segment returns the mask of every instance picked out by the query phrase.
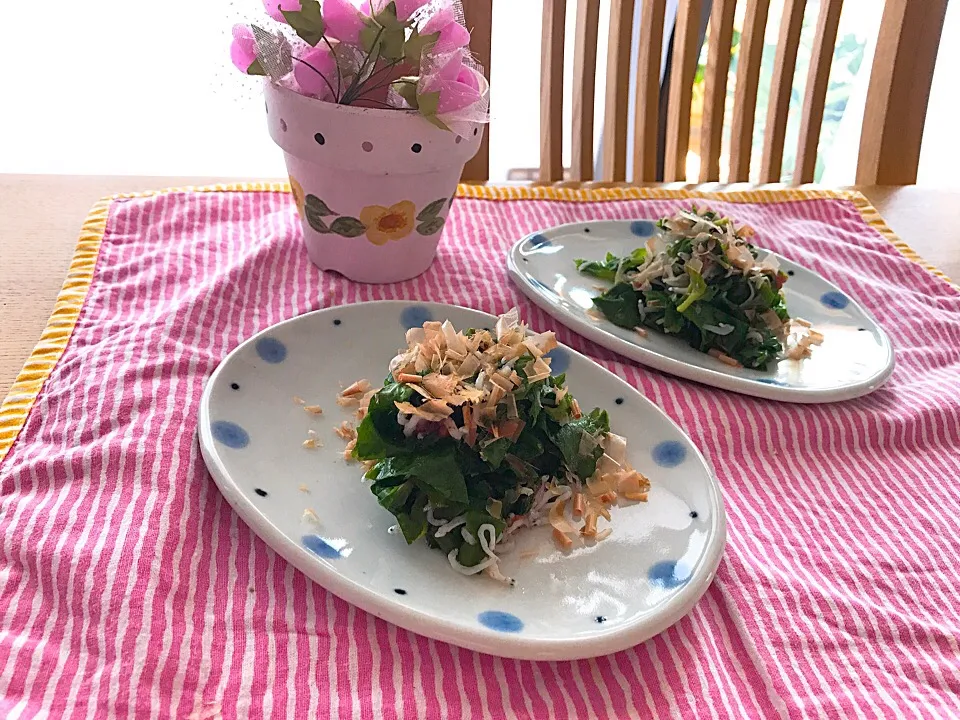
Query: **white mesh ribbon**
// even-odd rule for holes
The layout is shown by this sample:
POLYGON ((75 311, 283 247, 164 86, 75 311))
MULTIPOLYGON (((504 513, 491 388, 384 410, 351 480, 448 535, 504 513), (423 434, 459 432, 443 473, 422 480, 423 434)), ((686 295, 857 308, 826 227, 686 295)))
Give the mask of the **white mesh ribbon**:
POLYGON ((421 63, 421 73, 417 90, 422 112, 429 117, 434 96, 436 97, 435 116, 442 123, 458 134, 465 134, 472 124, 489 122, 489 85, 479 65, 466 47, 456 48, 447 52, 437 52, 435 47, 424 51, 421 63), (425 98, 429 99, 427 108, 423 108, 425 98))

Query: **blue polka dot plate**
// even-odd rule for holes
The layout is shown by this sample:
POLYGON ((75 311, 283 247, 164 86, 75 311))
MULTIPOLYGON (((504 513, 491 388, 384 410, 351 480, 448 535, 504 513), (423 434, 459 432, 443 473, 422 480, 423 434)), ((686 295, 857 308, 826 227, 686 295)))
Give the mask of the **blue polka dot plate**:
POLYGON ((725 544, 726 520, 717 480, 703 457, 682 431, 660 410, 630 386, 589 359, 563 346, 551 352, 553 369, 567 372, 570 387, 584 407, 607 408, 613 430, 627 437, 629 462, 652 479, 648 502, 613 508, 613 533, 605 540, 564 553, 554 546, 548 526, 519 533, 517 546, 503 557, 501 570, 518 581, 512 588, 485 577, 466 577, 453 571, 444 555, 419 542, 409 547, 394 527, 394 518, 377 504, 358 465, 343 460, 344 443, 333 429, 354 414, 338 407, 335 398, 340 389, 363 377, 379 385, 391 357, 403 343, 405 329, 429 319, 450 319, 457 328, 491 327, 497 318, 480 312, 446 305, 377 302, 328 309, 300 316, 267 329, 239 346, 222 362, 206 385, 200 411, 199 438, 203 456, 217 485, 240 517, 273 549, 317 583, 364 610, 416 633, 479 651, 515 658, 562 660, 606 654, 640 643, 675 623, 694 606, 714 577, 725 544))
POLYGON ((602 259, 608 251, 622 257, 643 245, 656 229, 652 220, 628 221, 596 221, 563 225, 530 235, 515 243, 508 255, 508 270, 513 280, 530 299, 563 324, 596 343, 647 366, 691 380, 748 395, 782 401, 813 403, 843 401, 864 395, 882 386, 894 369, 894 353, 889 337, 865 309, 822 277, 778 255, 782 270, 790 276, 783 289, 791 315, 811 322, 824 337, 823 345, 813 348, 812 356, 801 360, 782 359, 765 371, 732 367, 687 345, 682 340, 652 331, 645 336, 617 326, 591 311, 593 298, 610 284, 578 273, 573 262, 576 258, 602 259))

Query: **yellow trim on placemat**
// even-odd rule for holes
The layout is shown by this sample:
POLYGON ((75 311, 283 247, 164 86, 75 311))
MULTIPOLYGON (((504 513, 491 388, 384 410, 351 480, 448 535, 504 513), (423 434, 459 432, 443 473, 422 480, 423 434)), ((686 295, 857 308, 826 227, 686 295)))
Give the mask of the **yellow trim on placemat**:
POLYGON ((289 192, 289 184, 274 182, 249 182, 195 187, 179 187, 135 193, 122 193, 103 198, 95 204, 83 224, 68 272, 55 304, 55 308, 37 344, 22 368, 0 407, 0 463, 15 441, 48 376, 64 352, 81 311, 92 281, 112 201, 117 199, 140 198, 179 192, 249 192, 258 191, 289 192))
POLYGON ((840 199, 852 202, 866 223, 875 229, 890 242, 902 255, 950 284, 955 285, 951 279, 935 266, 927 262, 886 224, 881 215, 865 196, 858 191, 800 188, 755 189, 737 191, 703 191, 680 188, 644 187, 572 188, 550 186, 502 186, 461 184, 456 194, 460 197, 489 200, 522 200, 531 199, 576 202, 657 199, 702 199, 732 202, 767 204, 818 199, 840 199))
POLYGON ((529 199, 580 202, 620 200, 671 199, 694 199, 701 198, 732 202, 775 203, 814 199, 851 199, 860 193, 853 191, 839 191, 820 189, 783 188, 722 191, 705 191, 680 188, 644 187, 572 188, 553 186, 510 186, 460 184, 457 193, 459 197, 490 200, 524 200, 529 199))
MULTIPOLYGON (((84 223, 66 279, 58 296, 54 311, 37 344, 0 407, 0 462, 4 459, 20 431, 45 381, 65 350, 90 288, 111 205, 114 200, 149 197, 178 192, 290 192, 290 184, 279 182, 245 182, 192 187, 178 187, 144 192, 113 195, 96 203, 84 223)), ((938 277, 950 282, 945 274, 925 261, 890 229, 868 199, 859 192, 812 189, 758 189, 718 192, 663 188, 631 187, 594 188, 583 189, 545 186, 505 186, 460 184, 457 190, 458 197, 492 200, 520 200, 531 199, 578 202, 639 199, 712 199, 731 202, 772 203, 816 199, 844 199, 852 202, 866 222, 888 239, 906 258, 920 265, 938 277)))
POLYGON ((111 199, 104 199, 95 204, 83 225, 68 272, 57 299, 54 310, 36 346, 21 370, 0 407, 0 462, 4 458, 20 431, 47 377, 64 352, 90 287, 107 221, 111 199))

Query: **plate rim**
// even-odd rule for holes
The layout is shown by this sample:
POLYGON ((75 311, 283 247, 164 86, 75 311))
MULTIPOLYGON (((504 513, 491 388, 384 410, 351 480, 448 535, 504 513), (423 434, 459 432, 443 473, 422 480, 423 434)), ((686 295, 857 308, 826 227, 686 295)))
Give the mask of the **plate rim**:
MULTIPOLYGON (((524 296, 553 318, 574 332, 621 356, 664 373, 705 385, 757 398, 803 404, 842 402, 870 394, 885 384, 892 374, 896 365, 893 344, 887 332, 868 309, 857 300, 821 275, 780 254, 760 246, 756 247, 794 265, 815 277, 833 290, 843 294, 871 323, 879 335, 886 353, 886 362, 883 369, 866 379, 839 388, 811 390, 760 382, 713 369, 697 367, 681 360, 664 355, 618 337, 601 325, 594 325, 568 312, 551 302, 527 280, 516 259, 523 244, 535 236, 586 225, 610 225, 629 226, 630 222, 641 221, 655 223, 654 219, 637 217, 630 219, 608 219, 586 220, 555 225, 526 234, 514 242, 507 254, 508 275, 524 296)), ((579 234, 589 241, 593 241, 582 233, 579 234)))
POLYGON ((691 611, 714 581, 727 543, 727 516, 721 487, 713 467, 689 435, 669 415, 637 389, 593 360, 572 348, 561 344, 566 351, 587 361, 649 406, 646 410, 657 412, 687 440, 706 475, 708 493, 714 504, 708 538, 700 563, 699 578, 692 576, 662 607, 652 618, 639 620, 587 638, 547 639, 493 632, 479 627, 471 629, 417 609, 390 600, 337 571, 334 565, 291 540, 264 514, 230 477, 217 451, 211 430, 210 403, 213 390, 232 359, 262 336, 284 326, 355 307, 419 305, 438 310, 449 309, 478 313, 495 322, 496 316, 481 310, 453 304, 414 300, 382 300, 332 306, 301 314, 270 325, 241 342, 222 359, 204 386, 198 419, 198 440, 203 460, 219 490, 239 518, 275 552, 319 585, 345 601, 371 614, 413 633, 468 649, 510 659, 563 661, 589 658, 621 651, 643 642, 666 630, 691 611))

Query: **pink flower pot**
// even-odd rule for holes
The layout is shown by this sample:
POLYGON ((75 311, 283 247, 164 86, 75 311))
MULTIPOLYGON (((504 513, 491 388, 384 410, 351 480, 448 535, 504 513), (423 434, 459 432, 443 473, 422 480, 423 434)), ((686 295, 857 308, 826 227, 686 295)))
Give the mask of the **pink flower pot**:
POLYGON ((465 136, 437 128, 415 112, 339 105, 306 97, 267 81, 264 85, 270 136, 283 149, 292 190, 301 218, 306 249, 312 262, 324 270, 333 270, 359 282, 384 283, 406 280, 424 272, 432 263, 464 164, 477 152, 482 137, 483 125, 475 124, 465 136))

